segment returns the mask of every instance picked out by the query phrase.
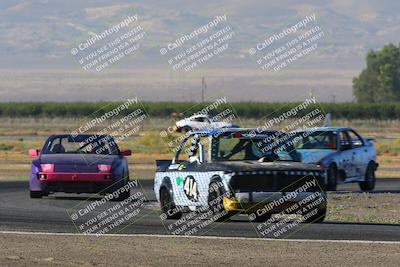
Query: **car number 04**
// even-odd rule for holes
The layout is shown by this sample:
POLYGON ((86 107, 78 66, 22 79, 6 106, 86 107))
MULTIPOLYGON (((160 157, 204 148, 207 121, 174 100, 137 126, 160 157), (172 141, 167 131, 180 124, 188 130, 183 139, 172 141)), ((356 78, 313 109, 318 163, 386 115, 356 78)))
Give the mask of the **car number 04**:
POLYGON ((193 176, 190 176, 186 177, 183 188, 186 195, 190 200, 196 201, 198 200, 198 196, 197 183, 193 176))

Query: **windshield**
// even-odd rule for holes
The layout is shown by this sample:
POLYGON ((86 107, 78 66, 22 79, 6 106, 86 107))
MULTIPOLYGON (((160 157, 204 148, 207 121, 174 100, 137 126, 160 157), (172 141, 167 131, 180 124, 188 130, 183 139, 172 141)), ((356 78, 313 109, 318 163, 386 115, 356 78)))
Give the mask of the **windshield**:
POLYGON ((212 151, 212 159, 215 161, 231 161, 254 160, 258 160, 262 158, 266 161, 300 161, 300 160, 293 146, 287 142, 287 136, 281 133, 272 133, 265 135, 250 136, 250 134, 234 133, 229 133, 214 139, 212 151))
POLYGON ((293 136, 293 142, 296 149, 337 149, 337 137, 336 133, 329 131, 308 131, 304 132, 300 132, 293 136))
POLYGON ((42 154, 90 154, 113 155, 117 155, 120 153, 117 145, 114 140, 111 136, 102 136, 92 135, 84 136, 79 136, 74 137, 70 136, 56 136, 48 140, 43 150, 42 154))

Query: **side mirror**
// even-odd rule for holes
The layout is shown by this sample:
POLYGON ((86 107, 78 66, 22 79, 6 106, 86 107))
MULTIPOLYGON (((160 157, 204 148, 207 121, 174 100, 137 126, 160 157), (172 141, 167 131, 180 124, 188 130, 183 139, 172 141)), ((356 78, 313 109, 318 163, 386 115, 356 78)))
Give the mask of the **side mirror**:
POLYGON ((120 152, 121 156, 131 156, 132 155, 132 151, 130 150, 124 150, 120 152))
POLYGON ((29 149, 28 154, 29 156, 34 158, 38 157, 39 153, 39 150, 37 149, 29 149))
POLYGON ((340 150, 342 150, 342 151, 351 149, 353 147, 349 144, 345 145, 341 145, 340 150))

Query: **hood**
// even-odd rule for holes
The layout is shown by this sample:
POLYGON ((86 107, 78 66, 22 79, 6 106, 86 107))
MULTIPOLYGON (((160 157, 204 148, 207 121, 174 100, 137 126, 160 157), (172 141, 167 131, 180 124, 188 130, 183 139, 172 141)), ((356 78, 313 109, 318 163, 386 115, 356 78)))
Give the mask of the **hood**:
POLYGON ((113 161, 119 156, 115 155, 109 155, 89 154, 42 154, 39 159, 40 164, 50 164, 73 165, 92 165, 103 164, 112 165, 113 161))
POLYGON ((296 151, 301 155, 302 161, 302 162, 307 163, 317 163, 323 159, 324 158, 332 154, 336 153, 336 150, 330 149, 297 149, 296 151))
POLYGON ((216 163, 221 166, 236 172, 251 171, 283 171, 306 170, 314 170, 319 171, 320 169, 314 164, 305 164, 300 162, 286 161, 265 162, 261 163, 256 161, 226 161, 216 163))

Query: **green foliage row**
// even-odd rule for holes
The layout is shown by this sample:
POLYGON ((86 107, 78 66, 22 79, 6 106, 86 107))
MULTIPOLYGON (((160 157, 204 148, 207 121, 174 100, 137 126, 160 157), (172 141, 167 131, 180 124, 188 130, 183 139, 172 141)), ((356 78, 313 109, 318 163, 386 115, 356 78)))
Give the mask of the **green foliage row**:
MULTIPOLYGON (((52 102, 44 103, 0 103, 0 117, 31 117, 35 118, 46 117, 97 117, 121 105, 121 103, 115 102, 67 102, 59 103, 52 102)), ((367 103, 323 103, 308 106, 306 110, 299 110, 297 117, 301 116, 318 107, 323 113, 332 113, 332 117, 336 119, 400 119, 400 103, 373 104, 367 103)), ((240 102, 220 105, 217 109, 210 110, 208 114, 215 115, 226 109, 230 109, 240 118, 249 118, 260 119, 264 117, 274 117, 292 109, 299 105, 299 103, 282 103, 240 102)), ((146 102, 144 103, 132 105, 127 109, 120 112, 121 115, 126 115, 142 106, 150 117, 169 117, 175 113, 185 116, 189 116, 200 111, 210 105, 210 103, 170 102, 146 102)))

